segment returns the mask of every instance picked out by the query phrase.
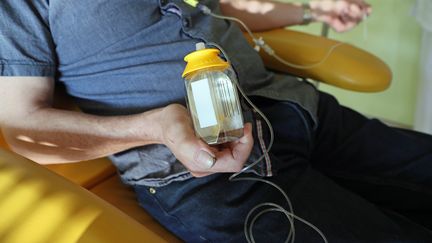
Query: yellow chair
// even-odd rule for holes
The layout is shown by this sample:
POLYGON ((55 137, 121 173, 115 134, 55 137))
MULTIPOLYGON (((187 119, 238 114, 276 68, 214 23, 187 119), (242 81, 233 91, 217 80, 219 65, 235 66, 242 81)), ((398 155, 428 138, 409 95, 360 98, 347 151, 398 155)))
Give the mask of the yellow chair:
MULTIPOLYGON (((180 242, 177 238, 168 232, 139 207, 132 190, 121 183, 111 163, 106 158, 70 164, 63 164, 42 166, 0 149, 0 242, 36 242, 40 239, 48 239, 52 242, 180 242), (75 184, 66 181, 58 176, 62 176, 75 184), (54 171, 57 176, 44 168, 54 171), (102 202, 99 198, 103 199, 110 204, 102 202), (120 213, 117 209, 122 210, 125 214, 120 213)), ((282 64, 265 54, 261 53, 267 67, 275 70, 292 73, 302 77, 309 78, 346 89, 367 92, 382 91, 390 85, 391 73, 387 65, 376 57, 351 45, 345 44, 336 48, 325 62, 313 68, 304 70, 291 68, 282 64)), ((280 29, 256 34, 263 37, 285 60, 300 65, 308 65, 319 62, 336 42, 325 38, 284 29, 280 29)), ((56 91, 56 107, 67 109, 75 109, 64 94, 56 91)), ((0 146, 7 150, 7 145, 0 135, 0 146)))
POLYGON ((37 164, 10 152, 0 148, 0 242, 11 243, 53 242, 60 243, 72 242, 93 243, 102 242, 106 243, 129 242, 178 242, 178 240, 165 231, 161 233, 162 228, 156 224, 157 229, 152 229, 150 224, 141 224, 88 191, 57 175, 37 164))

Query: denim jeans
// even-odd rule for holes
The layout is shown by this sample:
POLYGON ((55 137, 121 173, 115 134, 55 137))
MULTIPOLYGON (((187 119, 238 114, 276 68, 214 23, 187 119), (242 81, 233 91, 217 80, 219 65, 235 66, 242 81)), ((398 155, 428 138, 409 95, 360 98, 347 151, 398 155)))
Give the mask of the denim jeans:
MULTIPOLYGON (((279 185, 291 199, 294 213, 310 222, 319 228, 330 242, 432 242, 432 147, 432 137, 415 132, 391 128, 374 119, 369 119, 347 108, 340 106, 334 98, 321 92, 319 105, 318 126, 315 130, 310 118, 300 107, 291 103, 259 98, 254 100, 271 120, 275 133, 275 141, 271 154, 274 176, 266 179, 279 185)), ((243 230, 246 214, 259 203, 272 202, 287 208, 287 204, 279 192, 265 183, 250 181, 228 182, 230 174, 216 174, 202 178, 195 178, 180 182, 174 182, 166 186, 151 190, 144 186, 135 186, 139 203, 143 207, 168 229, 187 242, 246 242, 243 230)), ((253 232, 257 242, 283 242, 287 236, 290 224, 282 213, 272 212, 264 215, 257 220, 253 232)), ((323 242, 318 234, 303 223, 296 221, 295 230, 295 242, 323 242)))

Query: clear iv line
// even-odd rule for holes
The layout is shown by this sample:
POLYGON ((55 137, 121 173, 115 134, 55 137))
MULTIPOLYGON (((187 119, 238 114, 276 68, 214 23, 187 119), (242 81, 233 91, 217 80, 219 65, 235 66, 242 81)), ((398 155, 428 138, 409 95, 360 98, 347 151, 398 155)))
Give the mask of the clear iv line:
POLYGON ((333 45, 330 48, 326 53, 324 57, 319 61, 315 63, 307 65, 300 65, 289 62, 285 60, 281 57, 264 41, 262 37, 257 38, 247 26, 244 22, 237 18, 233 17, 219 15, 214 13, 205 5, 199 4, 198 7, 203 13, 219 19, 234 21, 240 24, 244 28, 255 44, 255 50, 259 51, 261 48, 268 54, 273 57, 280 62, 287 66, 298 69, 310 69, 318 66, 324 63, 328 59, 335 49, 345 44, 344 42, 340 42, 333 45))
MULTIPOLYGON (((283 213, 287 218, 290 223, 290 229, 285 243, 294 243, 295 239, 295 232, 294 219, 296 219, 310 227, 318 233, 325 243, 328 242, 324 234, 316 226, 304 219, 294 214, 294 212, 291 201, 285 192, 277 185, 269 181, 260 178, 246 177, 235 178, 239 175, 253 167, 265 158, 266 154, 271 150, 274 140, 274 131, 270 122, 260 109, 254 105, 252 101, 248 98, 244 91, 237 81, 234 81, 235 85, 243 97, 247 102, 264 120, 269 128, 270 140, 266 150, 257 160, 245 167, 240 171, 230 176, 228 181, 257 181, 265 183, 277 189, 284 197, 289 207, 289 211, 283 208, 282 206, 269 202, 259 204, 249 211, 244 224, 244 231, 246 239, 249 243, 255 243, 255 240, 253 236, 253 228, 257 219, 264 214, 270 212, 275 211, 283 213), (260 212, 251 219, 251 215, 258 209, 269 205, 271 207, 260 212)), ((222 53, 227 61, 231 63, 227 54, 221 46, 213 42, 209 42, 208 45, 217 47, 222 53)))
MULTIPOLYGON (((257 219, 266 213, 271 212, 281 212, 287 217, 290 226, 288 235, 285 241, 287 243, 295 243, 295 233, 294 218, 305 224, 317 232, 323 240, 324 243, 328 243, 327 238, 319 228, 306 220, 294 214, 294 212, 291 201, 283 189, 274 183, 260 178, 246 177, 235 178, 239 175, 250 169, 264 159, 266 155, 270 151, 274 141, 274 131, 270 122, 260 109, 256 107, 253 103, 247 96, 237 81, 234 81, 235 85, 243 97, 247 102, 264 120, 269 127, 270 139, 267 149, 258 159, 249 165, 244 167, 241 171, 235 173, 229 177, 229 181, 257 181, 265 183, 277 189, 284 197, 289 207, 289 211, 277 204, 269 202, 259 204, 249 211, 249 212, 244 223, 244 232, 247 242, 252 243, 256 243, 253 234, 253 228, 257 219), (255 216, 251 218, 251 215, 257 210, 263 207, 270 207, 259 212, 255 216)), ((263 38, 257 39, 255 37, 248 27, 240 20, 236 18, 217 15, 212 13, 210 9, 204 5, 199 4, 197 7, 201 9, 204 13, 216 18, 217 18, 235 21, 241 24, 252 38, 256 45, 263 48, 267 53, 286 65, 300 69, 305 69, 312 68, 323 63, 337 47, 338 47, 345 43, 339 43, 331 47, 324 59, 317 63, 306 66, 301 66, 287 62, 275 54, 274 50, 261 39, 263 38)), ((215 43, 208 43, 208 44, 216 47, 220 50, 228 62, 231 63, 228 56, 221 46, 215 43)))
MULTIPOLYGON (((269 152, 273 144, 274 140, 274 133, 273 128, 269 120, 268 119, 259 108, 254 105, 252 101, 248 98, 244 91, 237 81, 234 81, 235 84, 242 96, 247 102, 263 119, 266 123, 269 128, 270 138, 269 145, 268 143, 267 149, 262 156, 261 156, 255 161, 249 165, 245 167, 240 171, 230 176, 229 180, 231 180, 246 171, 253 167, 260 162, 265 158, 265 154, 269 152)), ((231 63, 228 56, 221 46, 215 43, 209 41, 208 45, 217 47, 222 53, 227 61, 231 63)))

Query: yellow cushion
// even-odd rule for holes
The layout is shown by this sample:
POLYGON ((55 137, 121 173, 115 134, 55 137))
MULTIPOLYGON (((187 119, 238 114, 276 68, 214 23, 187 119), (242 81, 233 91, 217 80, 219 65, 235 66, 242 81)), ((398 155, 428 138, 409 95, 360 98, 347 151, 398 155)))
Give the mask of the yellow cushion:
MULTIPOLYGON (((309 69, 303 69, 293 68, 281 63, 261 50, 260 54, 268 68, 297 75, 302 77, 309 78, 345 89, 364 92, 375 92, 384 90, 388 88, 392 78, 392 74, 389 67, 377 57, 367 52, 349 44, 345 44, 338 46, 324 62, 320 63, 332 47, 340 42, 334 40, 286 29, 276 29, 271 31, 255 33, 256 37, 262 37, 275 51, 281 57, 288 62, 304 66, 319 63, 321 64, 309 69)), ((245 36, 251 42, 249 36, 245 36)))
POLYGON ((41 166, 13 153, 0 149, 0 238, 3 243, 13 243, 54 242, 58 243, 71 242, 77 243, 98 242, 110 243, 141 242, 169 242, 123 213, 86 190, 61 177, 41 166))
POLYGON ((132 188, 128 187, 122 183, 117 175, 110 178, 105 181, 100 183, 90 190, 94 194, 105 200, 133 218, 140 223, 144 225, 153 232, 163 238, 168 242, 182 242, 169 232, 148 214, 144 209, 139 206, 132 188))
POLYGON ((110 161, 106 158, 98 159, 67 164, 56 164, 44 165, 49 169, 54 172, 85 188, 90 188, 109 177, 116 174, 116 170, 110 161))

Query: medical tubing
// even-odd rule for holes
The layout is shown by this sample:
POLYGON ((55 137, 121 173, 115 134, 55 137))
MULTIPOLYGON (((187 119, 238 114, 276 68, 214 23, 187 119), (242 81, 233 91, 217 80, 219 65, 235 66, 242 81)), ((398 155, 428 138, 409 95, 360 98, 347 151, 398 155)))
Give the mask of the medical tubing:
MULTIPOLYGON (((246 239, 249 243, 255 243, 255 240, 253 236, 253 228, 256 221, 261 215, 271 211, 276 211, 285 214, 290 223, 289 233, 285 242, 288 243, 294 243, 295 239, 295 233, 294 218, 309 226, 319 234, 325 243, 327 243, 327 240, 325 236, 316 226, 302 218, 295 215, 291 201, 283 189, 274 183, 260 178, 245 177, 235 178, 239 175, 251 168, 264 159, 265 156, 270 150, 273 145, 274 139, 274 133, 273 128, 270 122, 260 109, 256 107, 253 103, 247 96, 242 88, 236 80, 234 82, 237 88, 243 97, 247 102, 263 119, 269 127, 270 136, 270 140, 266 151, 263 151, 263 155, 259 157, 256 161, 245 167, 240 171, 230 176, 228 181, 257 181, 265 183, 277 189, 284 197, 289 207, 289 211, 278 205, 273 203, 265 203, 259 204, 249 211, 244 224, 244 231, 246 239), (271 208, 261 211, 250 220, 251 215, 259 208, 260 208, 265 206, 273 206, 271 208)), ((227 54, 221 46, 213 42, 209 42, 208 45, 217 47, 221 52, 227 61, 231 63, 227 54)))
MULTIPOLYGON (((269 152, 273 144, 274 140, 274 133, 273 128, 269 120, 268 119, 259 108, 254 105, 252 101, 248 98, 244 91, 237 81, 235 80, 234 82, 237 88, 241 94, 242 96, 247 102, 263 119, 266 123, 269 128, 270 138, 270 139, 267 150, 263 151, 263 155, 258 158, 257 160, 245 167, 240 171, 234 174, 229 178, 230 180, 240 174, 251 168, 263 160, 268 152, 269 152)), ((221 46, 215 43, 209 41, 208 45, 214 46, 218 48, 221 51, 228 63, 231 63, 228 56, 224 50, 221 46)))
POLYGON ((285 60, 281 57, 273 50, 271 46, 266 43, 265 42, 262 37, 256 38, 255 36, 245 23, 239 19, 234 17, 224 16, 213 13, 207 6, 198 3, 198 8, 205 14, 212 16, 212 17, 227 20, 234 21, 238 23, 245 29, 248 34, 252 39, 256 46, 255 48, 258 52, 260 47, 268 54, 273 57, 277 60, 285 65, 296 69, 300 69, 304 70, 313 68, 318 66, 324 63, 330 56, 335 50, 337 48, 346 44, 341 42, 335 44, 331 46, 322 59, 318 62, 307 65, 300 65, 289 62, 285 60))
POLYGON ((311 223, 304 219, 294 214, 294 212, 291 201, 285 192, 279 186, 274 183, 260 178, 246 177, 242 177, 233 179, 232 181, 257 181, 265 183, 277 189, 283 196, 288 204, 289 210, 284 209, 283 207, 277 204, 269 202, 262 203, 257 205, 249 211, 245 221, 244 228, 245 235, 248 242, 255 243, 253 236, 253 228, 256 220, 261 216, 266 213, 276 211, 285 214, 290 223, 290 230, 287 238, 285 242, 289 243, 293 243, 295 240, 295 235, 294 218, 305 224, 314 230, 318 233, 325 243, 328 243, 327 239, 321 230, 311 223), (266 206, 270 207, 259 212, 251 219, 251 215, 258 209, 266 206))
MULTIPOLYGON (((248 242, 255 243, 255 241, 253 237, 253 223, 262 215, 269 212, 280 212, 286 215, 286 216, 290 222, 290 225, 293 225, 293 221, 289 218, 291 217, 305 224, 318 233, 325 243, 329 243, 327 239, 321 230, 311 223, 304 219, 286 210, 279 205, 274 203, 268 202, 267 203, 263 203, 256 206, 251 210, 250 214, 254 212, 253 211, 258 209, 260 207, 269 206, 273 207, 261 211, 253 218, 248 228, 248 234, 247 238, 248 242)), ((295 239, 294 237, 294 233, 293 234, 292 238, 291 239, 289 235, 287 238, 286 243, 294 243, 295 239)), ((296 232, 294 230, 291 232, 296 232)), ((249 214, 248 215, 250 218, 249 214)))
MULTIPOLYGON (((308 65, 299 65, 291 63, 288 62, 276 54, 268 54, 272 56, 280 62, 287 66, 289 66, 293 68, 300 69, 304 70, 313 68, 318 66, 322 64, 328 59, 335 49, 345 44, 346 43, 340 42, 338 43, 333 45, 327 52, 324 58, 320 61, 316 63, 308 65)), ((266 44, 265 44, 265 45, 269 46, 266 44)), ((264 50, 266 50, 265 47, 264 50)))
MULTIPOLYGON (((249 220, 252 214, 259 208, 266 206, 271 206, 266 203, 262 203, 257 205, 249 211, 244 224, 244 231, 248 242, 255 242, 253 238, 253 227, 256 221, 262 214, 267 213, 269 209, 264 210, 260 212, 254 217, 253 217, 251 222, 249 220)), ((260 178, 246 177, 241 177, 239 178, 234 178, 229 180, 234 181, 257 181, 265 183, 270 185, 277 189, 281 193, 285 199, 287 203, 289 208, 289 212, 293 213, 293 207, 291 201, 287 195, 279 186, 274 183, 260 178)), ((290 223, 290 228, 288 236, 285 242, 289 242, 291 238, 294 243, 295 233, 294 218, 284 212, 287 217, 290 223)), ((285 211, 282 207, 278 205, 278 209, 279 208, 285 211)))
MULTIPOLYGON (((247 242, 252 243, 256 242, 253 235, 253 228, 257 219, 268 212, 279 212, 284 214, 287 218, 289 222, 289 230, 285 243, 294 243, 295 239, 295 231, 294 218, 305 224, 318 233, 325 243, 328 243, 327 239, 321 230, 319 230, 316 226, 304 219, 294 214, 293 206, 289 198, 282 188, 272 182, 260 178, 246 177, 235 178, 239 175, 251 168, 264 159, 272 147, 274 140, 274 133, 273 128, 270 122, 260 109, 256 107, 253 103, 247 96, 237 81, 234 82, 237 88, 243 97, 247 102, 264 120, 269 127, 270 139, 267 149, 258 159, 249 165, 244 167, 241 171, 235 173, 229 177, 229 181, 256 181, 265 183, 277 189, 283 196, 289 207, 289 211, 277 204, 269 202, 259 204, 250 210, 246 217, 244 224, 244 232, 247 242), (263 207, 270 207, 260 211, 253 217, 251 216, 254 212, 263 207)), ((198 7, 204 13, 216 18, 231 20, 240 23, 252 38, 256 44, 256 45, 261 47, 269 54, 286 65, 296 68, 306 69, 322 64, 336 48, 344 43, 339 43, 333 46, 328 52, 324 59, 318 63, 306 66, 301 66, 287 62, 275 54, 273 50, 261 39, 256 39, 250 30, 241 20, 231 17, 227 17, 214 14, 211 11, 207 6, 198 3, 198 7)), ((218 48, 222 53, 227 61, 231 63, 228 56, 221 46, 212 42, 207 43, 207 44, 218 48)))

